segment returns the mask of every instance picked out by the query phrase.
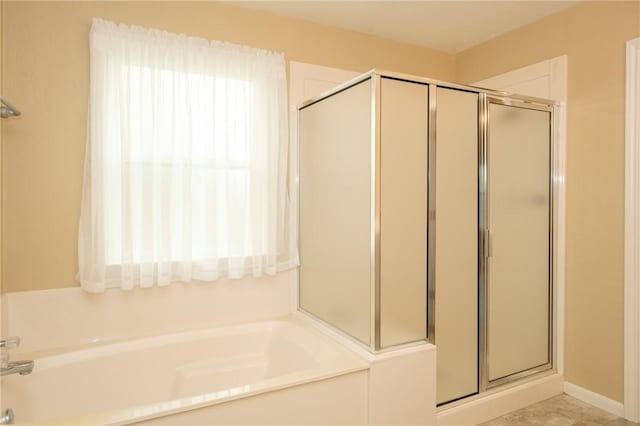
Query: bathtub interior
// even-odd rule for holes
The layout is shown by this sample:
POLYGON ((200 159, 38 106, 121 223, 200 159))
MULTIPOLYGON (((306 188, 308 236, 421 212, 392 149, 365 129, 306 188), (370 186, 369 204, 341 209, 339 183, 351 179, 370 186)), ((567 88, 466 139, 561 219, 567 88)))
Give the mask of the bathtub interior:
MULTIPOLYGON (((25 376, 7 376, 2 379, 2 409, 12 407, 20 423, 48 421, 122 409, 157 405, 176 406, 167 402, 209 395, 200 401, 222 400, 279 387, 284 383, 296 383, 345 371, 366 368, 367 363, 315 330, 311 330, 298 321, 289 319, 154 337, 98 346, 37 358, 33 374, 25 376)), ((146 411, 158 411, 152 407, 146 411)))

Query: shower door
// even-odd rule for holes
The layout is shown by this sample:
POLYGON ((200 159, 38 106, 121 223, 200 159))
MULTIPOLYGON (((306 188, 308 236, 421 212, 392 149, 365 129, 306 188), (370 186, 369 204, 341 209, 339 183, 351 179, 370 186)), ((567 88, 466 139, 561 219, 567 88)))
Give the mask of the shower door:
POLYGON ((484 200, 484 235, 483 242, 485 306, 485 361, 484 384, 488 388, 532 373, 551 368, 551 317, 552 225, 551 168, 552 108, 511 100, 507 101, 489 97, 486 104, 487 126, 485 153, 486 176, 484 200))

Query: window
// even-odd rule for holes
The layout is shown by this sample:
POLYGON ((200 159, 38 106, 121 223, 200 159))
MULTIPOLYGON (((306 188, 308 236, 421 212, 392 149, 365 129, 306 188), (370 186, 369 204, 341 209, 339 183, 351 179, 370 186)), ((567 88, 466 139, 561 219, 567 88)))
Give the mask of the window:
POLYGON ((221 276, 240 277, 248 273, 258 276, 264 273, 272 274, 297 264, 291 205, 289 197, 286 103, 286 80, 283 56, 249 48, 134 27, 127 27, 96 19, 91 30, 91 83, 88 136, 79 243, 80 283, 86 290, 96 292, 105 288, 164 285, 174 281, 213 280, 221 276))

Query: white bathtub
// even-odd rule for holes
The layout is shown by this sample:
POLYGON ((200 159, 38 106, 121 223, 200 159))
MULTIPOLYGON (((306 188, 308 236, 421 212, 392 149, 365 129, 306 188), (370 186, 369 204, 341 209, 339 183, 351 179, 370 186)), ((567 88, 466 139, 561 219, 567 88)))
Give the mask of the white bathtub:
MULTIPOLYGON (((305 388, 305 402, 317 398, 317 384, 336 380, 336 388, 326 387, 326 397, 337 399, 328 405, 344 402, 353 412, 335 422, 358 423, 367 422, 367 370, 370 364, 332 339, 297 319, 287 318, 279 320, 173 334, 80 348, 76 350, 36 357, 33 374, 24 376, 15 375, 2 377, 2 409, 13 408, 18 423, 101 424, 125 424, 145 421, 158 424, 176 424, 253 423, 257 421, 255 415, 264 416, 257 405, 263 404, 276 413, 274 417, 258 417, 261 423, 280 423, 276 412, 288 409, 296 403, 291 397, 279 398, 287 403, 279 407, 261 397, 266 393, 280 394, 288 388, 305 388), (225 409, 211 415, 211 409, 221 406, 238 406, 239 399, 256 401, 254 405, 232 410, 225 409), (200 415, 185 414, 193 410, 200 415)), ((326 417, 328 407, 319 407, 322 411, 314 419, 333 422, 332 417, 326 417)), ((290 424, 302 423, 301 419, 290 417, 290 424)), ((28 354, 23 354, 16 358, 24 359, 28 354)))

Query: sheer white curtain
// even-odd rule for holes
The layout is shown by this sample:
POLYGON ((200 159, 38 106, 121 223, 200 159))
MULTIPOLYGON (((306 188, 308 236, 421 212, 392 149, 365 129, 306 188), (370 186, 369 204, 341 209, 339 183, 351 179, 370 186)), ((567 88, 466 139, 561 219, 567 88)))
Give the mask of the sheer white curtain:
POLYGON ((79 281, 85 290, 97 293, 109 287, 129 288, 168 284, 175 281, 214 280, 223 276, 238 278, 246 274, 271 274, 298 265, 290 189, 285 65, 283 55, 252 48, 125 25, 94 19, 90 35, 91 70, 89 118, 79 236, 79 281))

